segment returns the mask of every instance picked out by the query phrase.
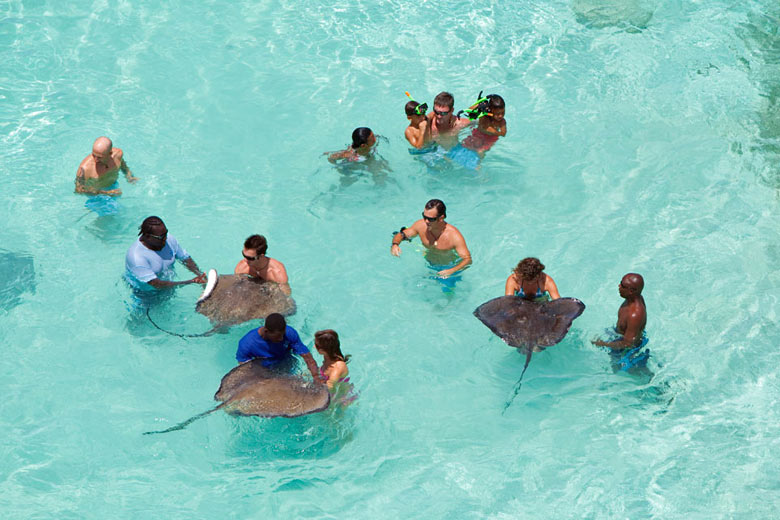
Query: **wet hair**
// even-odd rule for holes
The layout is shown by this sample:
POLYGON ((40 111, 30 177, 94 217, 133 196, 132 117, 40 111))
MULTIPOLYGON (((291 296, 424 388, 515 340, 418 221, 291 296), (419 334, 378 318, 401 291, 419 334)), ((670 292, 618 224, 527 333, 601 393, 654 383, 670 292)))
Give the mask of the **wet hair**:
POLYGON ((163 222, 159 217, 155 216, 148 216, 142 223, 139 227, 139 235, 153 234, 153 228, 161 226, 165 226, 163 222))
POLYGON ((445 106, 450 107, 448 108, 453 109, 454 105, 454 97, 449 92, 443 91, 437 95, 434 99, 434 105, 445 106))
POLYGON ((365 144, 366 144, 372 132, 370 128, 366 127, 359 127, 354 130, 352 134, 352 143, 351 148, 356 149, 365 144))
POLYGON ((545 268, 538 258, 532 257, 527 257, 519 262, 513 271, 517 277, 519 277, 525 280, 534 280, 545 268))
POLYGON ((437 209, 437 216, 444 216, 446 219, 446 205, 441 200, 437 199, 432 199, 427 202, 425 206, 425 210, 429 210, 433 208, 437 209))
POLYGON ((415 101, 410 101, 406 103, 405 108, 405 112, 407 116, 420 115, 424 115, 424 111, 423 114, 418 114, 417 111, 418 108, 421 104, 415 101))
POLYGON ((351 356, 343 354, 340 349, 340 342, 337 332, 331 329, 324 329, 316 332, 314 336, 315 340, 315 347, 326 352, 329 357, 335 360, 340 360, 348 363, 351 356))
POLYGON ((488 100, 488 106, 491 111, 493 110, 504 109, 505 105, 504 101, 502 97, 496 94, 491 94, 487 96, 488 100))
POLYGON ((281 314, 277 313, 272 313, 266 317, 264 325, 265 329, 270 332, 275 332, 282 331, 286 330, 286 323, 285 319, 281 314))
POLYGON ((244 248, 256 250, 258 255, 264 255, 267 250, 267 242, 265 237, 261 235, 255 234, 247 238, 244 243, 244 248))

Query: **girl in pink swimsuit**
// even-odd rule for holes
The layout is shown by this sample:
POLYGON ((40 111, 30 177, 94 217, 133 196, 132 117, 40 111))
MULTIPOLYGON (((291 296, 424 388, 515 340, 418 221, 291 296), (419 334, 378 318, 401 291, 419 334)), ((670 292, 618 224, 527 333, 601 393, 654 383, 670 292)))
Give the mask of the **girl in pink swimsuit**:
POLYGON ((463 147, 476 151, 481 155, 492 147, 497 141, 499 137, 506 135, 506 122, 504 118, 505 108, 504 100, 498 95, 492 94, 488 96, 488 103, 489 113, 479 118, 477 127, 473 129, 472 134, 462 141, 463 147))
POLYGON ((347 365, 351 356, 341 353, 338 334, 333 329, 325 329, 315 333, 315 347, 318 353, 324 357, 320 370, 320 374, 326 381, 329 391, 333 394, 332 401, 345 407, 355 400, 357 396, 348 376, 349 372, 347 365))

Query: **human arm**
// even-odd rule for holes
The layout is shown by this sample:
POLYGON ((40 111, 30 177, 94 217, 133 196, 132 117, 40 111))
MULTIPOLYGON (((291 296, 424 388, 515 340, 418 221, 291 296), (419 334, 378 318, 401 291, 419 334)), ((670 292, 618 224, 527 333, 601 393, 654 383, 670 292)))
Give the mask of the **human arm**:
POLYGON ((545 274, 545 290, 549 293, 552 300, 555 300, 561 298, 556 284, 551 276, 545 274))
POLYGON ((643 318, 642 313, 634 311, 628 316, 624 333, 622 338, 608 342, 601 340, 593 340, 592 343, 597 346, 606 347, 615 350, 622 350, 633 347, 638 344, 642 334, 643 328, 643 318))
POLYGON ((515 295, 514 294, 517 287, 517 282, 514 273, 507 278, 505 286, 505 296, 515 295))
POLYGON ((201 283, 205 282, 206 276, 198 267, 194 260, 190 256, 182 260, 182 262, 190 271, 197 276, 191 282, 201 283))
POLYGON ((413 147, 417 149, 421 149, 424 144, 425 136, 427 129, 427 120, 422 120, 424 121, 420 122, 419 128, 407 127, 405 131, 405 136, 407 140, 413 147))
POLYGON ((195 283, 205 283, 206 279, 206 275, 202 273, 194 278, 189 280, 179 281, 172 281, 162 280, 158 278, 155 278, 146 282, 157 289, 161 289, 170 288, 181 285, 185 285, 195 283))
POLYGON ((502 121, 498 123, 490 122, 486 122, 484 125, 480 124, 479 130, 484 133, 488 135, 497 136, 505 136, 507 131, 506 121, 502 119, 502 121))
POLYGON ((472 262, 471 255, 466 245, 465 240, 462 235, 458 231, 455 241, 455 246, 456 252, 461 259, 459 263, 453 267, 448 269, 442 270, 437 273, 441 278, 446 278, 455 273, 468 267, 472 262))
MULTIPOLYGON (((346 159, 354 155, 354 151, 350 148, 345 150, 331 153, 328 157, 328 161, 334 164, 341 159, 346 159)), ((327 153, 329 152, 324 152, 327 153)))
POLYGON ((106 195, 113 196, 122 194, 122 190, 118 188, 107 190, 91 186, 86 182, 84 169, 80 166, 77 172, 75 183, 75 191, 76 193, 92 195, 106 195))
POLYGON ((306 364, 315 382, 325 383, 325 379, 321 375, 319 372, 319 368, 311 353, 301 354, 302 358, 306 364))
POLYGON ((400 231, 393 236, 391 244, 391 254, 398 257, 401 253, 400 244, 403 240, 409 240, 415 236, 416 236, 420 233, 416 228, 419 221, 408 228, 402 227, 400 231))
POLYGON ((132 173, 124 159, 122 157, 121 161, 120 168, 123 173, 124 173, 125 177, 128 182, 132 183, 137 182, 138 178, 132 175, 132 173))

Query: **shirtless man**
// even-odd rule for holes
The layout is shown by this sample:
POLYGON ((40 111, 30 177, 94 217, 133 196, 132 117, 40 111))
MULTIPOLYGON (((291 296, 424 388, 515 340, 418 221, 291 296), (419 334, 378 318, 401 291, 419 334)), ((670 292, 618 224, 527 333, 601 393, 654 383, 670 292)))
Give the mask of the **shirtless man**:
POLYGON ((289 295, 291 291, 286 270, 282 263, 272 258, 265 256, 267 249, 267 242, 264 236, 255 234, 247 238, 244 243, 244 247, 242 252, 244 259, 239 262, 234 271, 235 274, 245 274, 251 277, 266 281, 271 281, 280 284, 282 290, 289 295))
POLYGON ((117 196, 123 192, 117 187, 118 173, 121 168, 127 181, 131 183, 135 182, 139 179, 134 177, 123 158, 123 150, 112 147, 112 141, 108 138, 103 136, 96 139, 93 145, 92 154, 83 159, 77 171, 75 182, 75 192, 93 195, 102 195, 117 196))
POLYGON ((427 116, 429 122, 430 130, 433 140, 448 150, 458 144, 458 131, 472 123, 468 118, 460 118, 454 115, 454 97, 449 92, 441 92, 435 98, 433 112, 427 116))
POLYGON ((647 319, 645 302, 641 294, 644 284, 642 276, 634 273, 629 273, 623 277, 619 286, 619 293, 625 300, 619 308, 616 332, 622 334, 622 338, 608 342, 601 340, 595 340, 591 342, 597 346, 607 347, 613 350, 623 350, 640 345, 647 319))
POLYGON ((433 199, 427 202, 422 215, 423 219, 417 220, 410 228, 403 228, 392 238, 391 254, 399 257, 401 253, 400 243, 419 235, 422 242, 426 249, 426 258, 432 265, 447 265, 459 259, 458 263, 452 267, 438 271, 438 277, 446 278, 453 274, 466 268, 472 263, 471 256, 464 238, 456 227, 445 222, 446 214, 446 206, 441 200, 433 199))

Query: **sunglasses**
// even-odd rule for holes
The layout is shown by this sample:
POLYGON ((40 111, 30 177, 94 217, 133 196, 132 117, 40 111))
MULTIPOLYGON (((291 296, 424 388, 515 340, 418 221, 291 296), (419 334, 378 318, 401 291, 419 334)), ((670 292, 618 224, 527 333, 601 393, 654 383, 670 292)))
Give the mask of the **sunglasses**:
POLYGON ((242 256, 248 261, 255 261, 261 257, 263 255, 257 255, 253 257, 251 256, 247 256, 247 255, 242 253, 242 256))
POLYGON ((426 216, 423 212, 422 217, 426 222, 435 222, 437 219, 438 221, 439 216, 434 217, 430 217, 426 216))
POLYGON ((165 240, 167 236, 167 232, 161 235, 155 235, 148 233, 146 235, 147 237, 154 238, 158 240, 164 241, 165 240))
POLYGON ((439 111, 435 109, 434 108, 434 113, 438 116, 444 116, 450 114, 450 111, 439 111))

